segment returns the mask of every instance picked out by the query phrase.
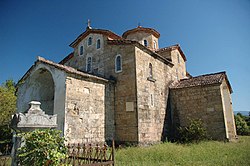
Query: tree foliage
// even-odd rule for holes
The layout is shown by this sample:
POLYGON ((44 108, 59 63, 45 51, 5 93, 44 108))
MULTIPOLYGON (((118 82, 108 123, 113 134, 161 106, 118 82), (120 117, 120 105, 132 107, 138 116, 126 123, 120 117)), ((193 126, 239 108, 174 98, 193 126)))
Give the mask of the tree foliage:
POLYGON ((0 153, 6 154, 4 153, 10 153, 11 142, 12 136, 11 130, 9 126, 11 119, 11 115, 15 113, 16 109, 16 101, 15 90, 16 90, 14 81, 12 80, 8 80, 0 86, 0 153))
POLYGON ((250 119, 249 115, 248 117, 241 114, 242 113, 237 113, 237 115, 235 115, 235 120, 236 130, 238 135, 250 135, 250 126, 248 125, 249 123, 249 119, 250 119))
POLYGON ((33 164, 35 166, 46 166, 44 165, 55 166, 60 165, 60 161, 66 157, 66 150, 67 150, 64 144, 64 138, 60 136, 61 131, 57 130, 47 129, 37 129, 33 131, 21 134, 21 135, 24 139, 24 146, 18 149, 18 157, 22 166, 29 166, 33 164))
POLYGON ((15 113, 16 109, 16 101, 15 90, 16 90, 14 81, 12 80, 8 80, 1 86, 0 87, 0 126, 4 126, 9 124, 11 119, 11 115, 15 113))

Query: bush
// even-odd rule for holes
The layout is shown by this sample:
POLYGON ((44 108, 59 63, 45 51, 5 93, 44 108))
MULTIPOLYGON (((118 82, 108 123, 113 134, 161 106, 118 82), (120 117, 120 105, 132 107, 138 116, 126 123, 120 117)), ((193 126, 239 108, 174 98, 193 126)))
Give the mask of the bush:
POLYGON ((47 165, 54 166, 60 165, 60 161, 66 157, 66 150, 67 150, 64 144, 64 138, 60 137, 60 135, 61 131, 57 130, 47 129, 40 130, 42 129, 38 129, 31 132, 29 132, 21 134, 21 135, 24 139, 24 146, 18 149, 18 158, 20 162, 20 164, 25 166, 27 165, 31 165, 31 163, 34 165, 39 166, 43 166, 47 165))
POLYGON ((1 153, 4 154, 10 154, 11 149, 12 145, 12 133, 10 127, 7 125, 3 126, 0 126, 0 155, 1 153))
POLYGON ((243 115, 239 113, 235 116, 235 120, 236 130, 238 135, 250 135, 250 129, 245 119, 247 119, 247 117, 243 116, 243 115))
POLYGON ((190 120, 190 122, 188 126, 184 127, 179 127, 178 129, 178 133, 177 142, 184 143, 191 143, 195 142, 197 143, 203 140, 206 140, 207 138, 207 134, 205 128, 204 130, 203 124, 201 120, 190 120))

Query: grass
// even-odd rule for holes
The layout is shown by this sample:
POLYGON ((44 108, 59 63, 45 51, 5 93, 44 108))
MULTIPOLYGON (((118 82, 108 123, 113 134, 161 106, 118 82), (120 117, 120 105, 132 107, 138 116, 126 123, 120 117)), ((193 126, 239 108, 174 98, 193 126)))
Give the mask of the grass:
POLYGON ((223 143, 225 142, 212 141, 202 142, 198 144, 183 145, 179 144, 171 143, 164 143, 152 146, 146 147, 131 147, 122 149, 118 149, 116 152, 115 161, 117 166, 152 166, 169 166, 173 165, 198 166, 208 166, 221 165, 232 166, 236 165, 245 166, 243 165, 250 166, 250 136, 241 136, 237 142, 223 143))

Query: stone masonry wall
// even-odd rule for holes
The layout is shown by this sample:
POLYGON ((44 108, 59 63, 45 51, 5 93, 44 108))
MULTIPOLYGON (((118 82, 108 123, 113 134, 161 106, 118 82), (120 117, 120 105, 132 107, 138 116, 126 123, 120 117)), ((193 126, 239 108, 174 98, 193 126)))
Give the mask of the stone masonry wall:
POLYGON ((67 140, 71 143, 100 142, 104 142, 105 140, 105 110, 105 85, 100 83, 96 83, 95 81, 87 81, 71 77, 67 77, 66 82, 66 101, 65 108, 66 106, 65 113, 65 136, 67 140))
POLYGON ((117 141, 126 142, 137 142, 138 138, 137 133, 138 133, 137 124, 136 100, 135 79, 136 81, 135 74, 134 46, 128 45, 108 45, 104 59, 105 67, 105 76, 114 78, 116 81, 114 92, 115 108, 114 113, 115 111, 115 137, 117 141), (115 71, 115 59, 117 55, 121 55, 122 67, 122 71, 118 72, 115 71))
POLYGON ((141 44, 144 45, 144 40, 147 40, 148 42, 148 48, 152 50, 156 50, 154 48, 154 40, 156 43, 156 49, 160 48, 159 47, 159 45, 158 38, 157 38, 153 35, 149 33, 141 32, 136 32, 138 33, 133 33, 128 35, 126 39, 131 40, 137 41, 141 44))
POLYGON ((168 89, 172 79, 172 72, 173 72, 172 68, 139 49, 140 48, 136 48, 136 63, 137 89, 138 121, 138 128, 139 142, 143 144, 161 141, 162 137, 164 133, 164 128, 166 124, 166 117, 167 103, 169 90, 168 89), (149 63, 151 63, 153 68, 153 75, 150 79, 149 69, 149 63))
POLYGON ((159 54, 168 59, 174 64, 174 67, 172 68, 173 72, 172 79, 174 80, 178 80, 182 79, 186 77, 186 66, 185 62, 180 53, 178 50, 174 50, 170 51, 171 50, 167 51, 167 50, 163 52, 160 52, 159 54))
POLYGON ((225 79, 224 79, 221 85, 221 89, 222 99, 224 111, 223 111, 225 118, 225 124, 227 131, 227 138, 230 140, 234 139, 236 136, 236 129, 235 124, 233 111, 232 104, 231 95, 227 85, 225 79))
POLYGON ((87 36, 75 47, 74 52, 74 57, 67 62, 66 61, 65 65, 70 66, 83 71, 86 71, 87 58, 90 57, 92 57, 92 68, 91 73, 92 73, 103 76, 104 74, 104 62, 103 60, 105 56, 104 49, 105 51, 106 41, 106 37, 100 34, 90 34, 87 36), (92 37, 92 44, 88 46, 87 42, 89 37, 92 37), (97 40, 100 39, 100 47, 101 48, 97 49, 97 40), (84 54, 80 55, 80 47, 83 46, 83 53, 84 54))
POLYGON ((192 87, 188 88, 178 89, 171 89, 171 104, 174 122, 174 127, 180 126, 184 126, 188 125, 189 119, 201 119, 203 122, 209 136, 217 140, 224 140, 226 137, 226 132, 224 120, 223 107, 220 85, 216 84, 217 85, 212 85, 192 87))

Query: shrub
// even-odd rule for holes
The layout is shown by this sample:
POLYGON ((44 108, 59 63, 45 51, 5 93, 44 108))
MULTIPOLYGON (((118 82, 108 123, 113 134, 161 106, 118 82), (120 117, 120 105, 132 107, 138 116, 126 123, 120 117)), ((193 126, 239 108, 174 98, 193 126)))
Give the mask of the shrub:
POLYGON ((40 166, 46 166, 44 165, 56 166, 60 164, 61 159, 64 159, 66 156, 66 148, 64 144, 64 138, 60 136, 61 131, 57 130, 47 129, 38 129, 31 132, 29 132, 21 134, 23 138, 24 142, 24 146, 18 149, 18 157, 21 164, 22 165, 26 166, 27 165, 31 165, 31 162, 33 165, 40 166))
POLYGON ((245 117, 241 114, 240 113, 235 116, 235 120, 236 130, 238 135, 250 135, 250 131, 249 126, 248 127, 246 120, 245 122, 246 117, 245 117))
POLYGON ((9 154, 11 150, 12 144, 12 133, 10 127, 7 125, 3 126, 0 126, 0 155, 1 153, 4 154, 9 154))
POLYGON ((207 137, 206 131, 201 120, 190 120, 190 122, 188 126, 184 127, 179 127, 178 130, 178 134, 177 141, 181 143, 191 143, 195 142, 197 143, 208 138, 207 137))

